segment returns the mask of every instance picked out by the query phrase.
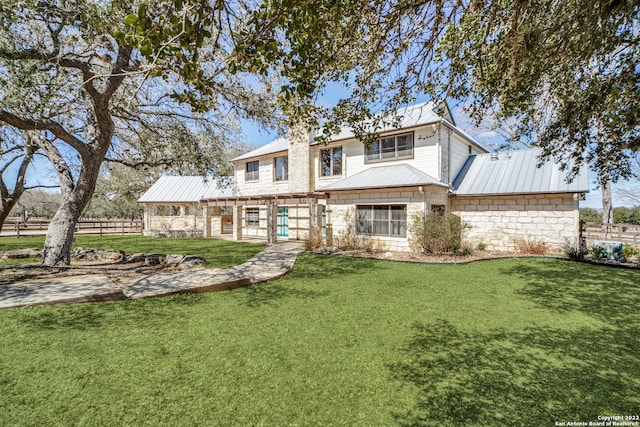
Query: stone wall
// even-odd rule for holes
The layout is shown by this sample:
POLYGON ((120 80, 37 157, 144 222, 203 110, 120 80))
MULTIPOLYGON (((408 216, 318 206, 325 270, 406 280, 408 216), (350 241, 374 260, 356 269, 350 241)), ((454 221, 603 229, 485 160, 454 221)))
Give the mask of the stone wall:
POLYGON ((489 250, 515 250, 519 240, 534 240, 546 242, 552 249, 560 250, 565 243, 577 244, 579 224, 578 197, 573 194, 549 194, 541 195, 490 196, 474 197, 451 197, 451 213, 460 216, 462 221, 468 226, 464 233, 465 242, 473 247, 482 242, 489 250))
POLYGON ((445 188, 432 186, 424 186, 421 193, 419 187, 413 187, 402 189, 381 189, 333 192, 327 202, 327 222, 333 226, 333 240, 336 245, 341 238, 349 238, 357 240, 360 244, 371 244, 375 249, 395 251, 409 251, 409 241, 411 237, 408 231, 406 237, 368 236, 356 234, 356 205, 380 204, 381 205, 394 204, 407 206, 407 229, 413 216, 417 213, 425 210, 429 211, 432 205, 447 205, 447 194, 445 188))
MULTIPOLYGON (((145 219, 145 227, 143 234, 149 236, 186 237, 202 237, 204 234, 204 220, 203 216, 188 215, 180 216, 160 216, 148 215, 145 219)), ((218 236, 222 234, 222 228, 221 217, 217 216, 210 217, 211 227, 211 236, 218 236)))

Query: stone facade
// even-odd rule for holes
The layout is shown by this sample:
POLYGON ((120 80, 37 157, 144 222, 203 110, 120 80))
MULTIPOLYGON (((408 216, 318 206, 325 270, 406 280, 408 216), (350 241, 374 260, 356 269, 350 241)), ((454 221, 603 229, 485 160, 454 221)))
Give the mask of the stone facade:
POLYGON ((356 206, 361 205, 406 205, 407 211, 407 229, 412 217, 416 214, 423 211, 430 211, 433 206, 447 206, 447 190, 441 187, 430 186, 393 189, 378 189, 354 191, 345 191, 333 192, 327 203, 327 223, 332 225, 334 242, 338 242, 342 239, 355 239, 358 243, 372 245, 375 249, 397 251, 409 251, 411 234, 407 231, 407 237, 375 236, 365 236, 357 234, 356 225, 356 206))
POLYGON ((551 249, 560 250, 564 244, 569 243, 573 245, 577 244, 579 232, 578 196, 573 194, 537 194, 533 195, 513 195, 470 197, 451 197, 451 213, 458 215, 467 227, 464 233, 465 242, 473 247, 482 242, 489 250, 515 250, 519 240, 533 240, 545 242, 551 249))

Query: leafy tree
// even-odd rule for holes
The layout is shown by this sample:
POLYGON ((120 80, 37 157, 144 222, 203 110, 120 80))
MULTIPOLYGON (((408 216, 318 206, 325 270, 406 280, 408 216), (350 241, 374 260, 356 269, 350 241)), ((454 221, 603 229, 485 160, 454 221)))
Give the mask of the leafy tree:
POLYGON ((591 208, 581 208, 579 211, 580 219, 581 221, 588 222, 596 222, 600 223, 602 219, 602 215, 596 210, 591 208))
POLYGON ((31 218, 45 218, 49 219, 54 216, 60 204, 61 196, 59 192, 49 192, 36 188, 26 190, 16 203, 10 215, 19 217, 26 222, 31 218))
POLYGON ((546 155, 553 156, 574 174, 582 163, 591 163, 615 180, 628 173, 628 157, 631 151, 640 149, 640 72, 636 60, 640 56, 639 5, 629 0, 602 2, 597 0, 541 1, 461 1, 453 0, 408 2, 393 0, 375 0, 370 2, 302 0, 298 1, 268 0, 254 10, 247 28, 239 32, 234 67, 262 74, 275 67, 285 76, 280 96, 285 109, 293 120, 322 118, 331 133, 345 122, 353 124, 356 134, 364 135, 381 124, 384 116, 374 117, 375 109, 393 110, 420 95, 445 96, 472 102, 470 112, 478 120, 490 109, 499 112, 500 117, 514 119, 518 125, 518 134, 525 137, 537 131, 532 121, 542 113, 548 117, 548 124, 537 138, 546 155), (324 109, 314 105, 317 95, 333 82, 342 83, 350 92, 334 109, 324 109))
POLYGON ((26 189, 25 182, 27 171, 36 150, 35 145, 27 136, 19 132, 13 132, 5 127, 0 128, 0 161, 2 162, 0 168, 0 228, 15 205, 26 189), (10 188, 5 181, 5 176, 14 164, 18 164, 15 173, 15 177, 10 188))
MULTIPOLYGON (((239 116, 270 120, 274 118, 265 107, 268 95, 253 95, 259 82, 245 83, 241 76, 231 77, 227 71, 223 47, 215 42, 227 27, 195 34, 185 27, 187 10, 176 7, 187 3, 161 1, 147 7, 142 3, 132 15, 133 2, 77 0, 50 1, 8 0, 0 5, 0 122, 22 130, 39 132, 38 145, 52 163, 58 175, 62 196, 61 205, 51 221, 43 250, 43 265, 68 264, 75 223, 92 196, 101 166, 105 158, 137 166, 169 162, 166 153, 176 154, 167 138, 160 146, 148 145, 144 135, 160 124, 169 122, 187 128, 193 125, 194 117, 178 105, 177 101, 191 101, 199 111, 212 110, 207 115, 212 123, 218 118, 239 116), (165 20, 182 29, 164 39, 153 31, 153 26, 165 20), (150 58, 144 31, 163 46, 150 58), (182 55, 201 47, 195 60, 196 66, 182 62, 182 55), (139 136, 126 141, 119 136, 132 134, 139 136), (204 46, 204 40, 215 40, 208 46, 204 46)), ((227 12, 223 3, 210 9, 208 19, 221 19, 227 12)))
POLYGON ((640 207, 629 208, 627 207, 615 207, 613 211, 614 222, 624 224, 633 224, 640 225, 640 207))

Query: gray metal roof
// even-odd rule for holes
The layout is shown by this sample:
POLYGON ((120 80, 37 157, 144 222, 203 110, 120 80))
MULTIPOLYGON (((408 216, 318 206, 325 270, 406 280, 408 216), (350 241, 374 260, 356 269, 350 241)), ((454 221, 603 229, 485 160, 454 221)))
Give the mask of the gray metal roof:
POLYGON ((232 159, 232 161, 236 161, 265 155, 288 150, 289 140, 286 138, 282 137, 271 142, 263 146, 244 154, 232 159))
POLYGON ((409 165, 404 164, 385 166, 373 167, 320 188, 321 191, 348 190, 376 188, 403 187, 425 185, 437 185, 447 187, 449 186, 409 165))
MULTIPOLYGON (((400 129, 411 128, 442 121, 450 127, 483 150, 485 149, 476 142, 474 138, 460 128, 456 127, 450 112, 448 105, 444 102, 425 102, 405 107, 398 110, 396 114, 400 119, 398 126, 392 124, 394 117, 390 115, 387 120, 387 124, 380 129, 375 129, 371 128, 371 132, 383 133, 393 131, 400 129), (442 108, 443 117, 435 111, 442 108)), ((288 150, 289 140, 283 137, 254 150, 232 159, 232 161, 238 161, 275 153, 288 150)), ((355 136, 352 128, 344 127, 338 134, 332 135, 329 142, 354 138, 355 136)), ((316 144, 318 142, 312 141, 311 145, 316 144)))
POLYGON ((149 203, 181 203, 198 202, 202 199, 206 198, 227 197, 233 196, 233 179, 219 180, 210 177, 196 176, 161 176, 138 200, 138 202, 149 203))
POLYGON ((551 193, 579 193, 588 192, 589 186, 586 166, 582 167, 579 174, 569 184, 566 180, 567 172, 561 171, 558 163, 548 160, 538 167, 541 154, 541 149, 531 149, 497 153, 497 160, 495 154, 489 153, 469 156, 465 164, 453 182, 454 194, 459 195, 489 195, 512 194, 551 193))

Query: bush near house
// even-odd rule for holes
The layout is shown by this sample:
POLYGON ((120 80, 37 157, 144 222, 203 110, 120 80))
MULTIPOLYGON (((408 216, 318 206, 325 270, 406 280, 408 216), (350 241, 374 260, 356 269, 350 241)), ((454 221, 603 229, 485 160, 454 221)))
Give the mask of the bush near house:
POLYGON ((462 231, 464 227, 459 217, 455 215, 442 215, 435 213, 427 213, 419 212, 413 216, 409 230, 412 236, 410 243, 412 251, 425 254, 441 254, 457 252, 461 247, 462 231))

